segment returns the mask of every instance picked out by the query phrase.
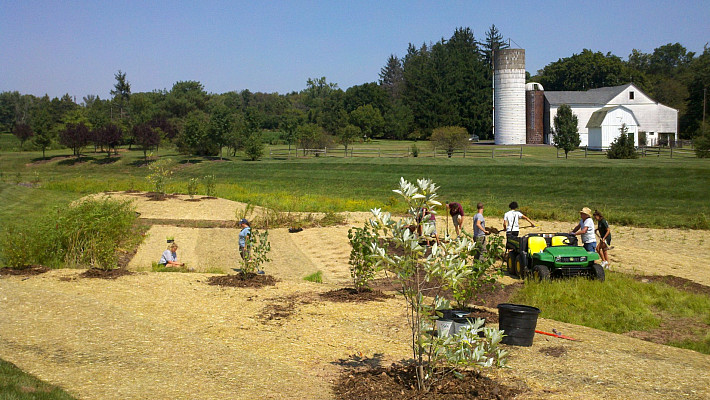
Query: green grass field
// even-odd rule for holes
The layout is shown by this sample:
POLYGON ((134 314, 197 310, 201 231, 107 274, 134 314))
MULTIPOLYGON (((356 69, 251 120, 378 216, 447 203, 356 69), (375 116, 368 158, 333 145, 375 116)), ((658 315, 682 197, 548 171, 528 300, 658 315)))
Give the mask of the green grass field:
POLYGON ((646 283, 636 280, 625 274, 609 272, 605 282, 580 278, 541 282, 527 281, 521 290, 510 300, 514 303, 531 305, 542 309, 541 317, 616 333, 623 333, 633 331, 652 331, 659 328, 663 320, 675 321, 684 327, 694 327, 690 333, 692 337, 679 342, 670 341, 666 344, 710 354, 710 335, 707 330, 710 323, 710 299, 707 295, 691 293, 671 287, 664 283, 652 282, 646 283))
MULTIPOLYGON (((217 178, 217 196, 290 211, 366 211, 374 207, 400 210, 391 191, 401 176, 410 180, 425 177, 433 179, 440 187, 441 200, 461 201, 467 213, 473 213, 477 202, 485 202, 487 216, 503 216, 509 202, 515 200, 521 205, 521 210, 534 219, 575 220, 583 206, 601 210, 612 224, 657 227, 710 228, 710 161, 696 158, 643 158, 635 160, 611 160, 598 156, 587 158, 556 158, 556 149, 546 146, 524 147, 524 157, 434 158, 423 154, 419 157, 319 157, 276 159, 269 157, 269 147, 262 161, 250 162, 244 156, 228 157, 226 161, 194 159, 186 165, 187 158, 170 149, 160 149, 160 155, 175 158, 180 164, 167 191, 187 193, 187 179, 214 174, 217 178)), ((142 164, 142 151, 121 152, 121 156, 107 161, 105 155, 88 151, 78 164, 72 159, 57 160, 40 164, 31 162, 41 159, 41 152, 0 152, 1 180, 10 186, 19 181, 38 181, 37 201, 55 202, 49 198, 70 199, 82 194, 107 190, 151 190, 145 178, 149 170, 142 164)), ((375 141, 353 145, 357 148, 406 150, 412 143, 375 141)), ((48 158, 70 154, 69 150, 47 151, 48 158)), ((418 142, 421 152, 432 151, 429 142, 418 142)), ((491 149, 484 145, 472 148, 491 149)))
POLYGON ((11 363, 0 359, 0 398, 7 400, 69 400, 74 398, 61 389, 46 383, 29 374, 22 371, 11 363))

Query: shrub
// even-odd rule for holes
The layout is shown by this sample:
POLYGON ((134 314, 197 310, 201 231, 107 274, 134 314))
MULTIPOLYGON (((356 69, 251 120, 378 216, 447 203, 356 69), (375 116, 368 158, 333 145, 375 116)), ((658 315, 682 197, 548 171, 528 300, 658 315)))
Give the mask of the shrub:
POLYGON ((464 127, 454 126, 443 127, 434 129, 430 139, 433 144, 437 147, 446 149, 448 157, 452 157, 454 151, 458 149, 464 149, 468 144, 468 139, 469 135, 464 127))
POLYGON ((372 256, 374 254, 370 244, 377 241, 377 237, 373 229, 366 223, 363 228, 353 227, 348 230, 348 237, 351 247, 350 257, 349 261, 351 277, 353 281, 354 288, 359 292, 368 288, 370 282, 379 270, 376 260, 372 256))
POLYGON ((628 127, 623 123, 620 129, 620 134, 612 143, 607 152, 607 158, 612 159, 636 159, 638 156, 635 150, 633 137, 628 132, 628 127))
POLYGON ((419 149, 416 144, 412 144, 411 149, 412 158, 413 157, 418 157, 419 153, 419 149))
POLYGON ((107 199, 86 200, 44 215, 40 215, 35 219, 7 226, 0 236, 0 249, 4 265, 14 268, 22 268, 35 263, 52 267, 69 266, 87 266, 104 269, 111 269, 118 266, 118 257, 116 251, 132 246, 142 239, 142 235, 136 234, 133 226, 137 217, 130 202, 107 199))
POLYGON ((148 165, 150 173, 146 178, 151 185, 152 185, 155 192, 161 195, 165 195, 165 188, 167 183, 172 175, 174 168, 176 164, 174 160, 169 158, 158 160, 148 165))
POLYGON ((210 197, 214 196, 216 187, 216 176, 214 175, 207 175, 202 179, 204 180, 205 188, 205 192, 206 196, 210 197))
POLYGON ((710 129, 705 125, 700 128, 696 137, 693 142, 694 149, 697 157, 700 158, 710 158, 710 129))
POLYGON ((188 180, 187 187, 187 192, 191 199, 192 198, 197 194, 198 190, 199 182, 199 178, 191 178, 188 180))

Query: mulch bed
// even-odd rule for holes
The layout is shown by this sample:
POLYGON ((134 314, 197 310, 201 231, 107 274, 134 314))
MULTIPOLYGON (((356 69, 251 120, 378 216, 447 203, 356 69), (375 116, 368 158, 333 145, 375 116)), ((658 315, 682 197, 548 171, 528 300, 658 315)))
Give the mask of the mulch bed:
POLYGON ((124 268, 109 269, 107 270, 95 268, 90 268, 92 269, 88 269, 79 275, 80 277, 85 278, 111 279, 116 279, 123 276, 132 275, 132 272, 124 268))
POLYGON ((334 302, 359 302, 380 301, 392 298, 394 297, 394 295, 386 294, 380 290, 365 289, 359 292, 353 288, 343 288, 335 290, 319 294, 322 299, 334 302))
POLYGON ((19 269, 12 268, 6 267, 0 268, 0 275, 19 276, 33 276, 48 272, 50 268, 40 265, 32 265, 19 269))
POLYGON ((150 200, 148 201, 163 201, 168 199, 177 198, 177 194, 166 194, 154 192, 149 192, 144 195, 150 200))
POLYGON ((545 347, 540 349, 539 352, 547 356, 549 356, 557 358, 564 356, 567 352, 566 348, 562 346, 551 346, 549 347, 545 347))
POLYGON ((252 288, 260 288, 266 286, 274 286, 279 280, 269 275, 261 275, 253 273, 246 274, 246 275, 239 273, 240 274, 235 274, 216 276, 209 277, 207 283, 211 285, 231 287, 252 288))
POLYGON ((492 379, 474 371, 464 371, 462 380, 450 375, 435 384, 428 393, 422 393, 416 390, 416 376, 414 366, 405 366, 394 364, 389 367, 380 367, 359 371, 345 370, 335 384, 335 397, 339 399, 451 399, 511 399, 524 391, 520 388, 513 388, 499 383, 492 379))

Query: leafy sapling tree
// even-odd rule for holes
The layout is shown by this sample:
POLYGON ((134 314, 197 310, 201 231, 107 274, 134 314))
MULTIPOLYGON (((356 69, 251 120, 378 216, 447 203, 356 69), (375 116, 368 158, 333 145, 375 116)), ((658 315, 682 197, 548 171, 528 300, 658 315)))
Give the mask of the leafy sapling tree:
POLYGON ((91 135, 87 126, 82 122, 76 124, 72 123, 67 124, 65 129, 60 133, 59 140, 61 144, 72 149, 73 150, 73 154, 77 156, 77 160, 80 156, 81 150, 89 143, 91 135))
POLYGON ((166 192, 166 186, 173 173, 176 163, 173 159, 167 158, 155 161, 148 166, 150 173, 146 178, 153 187, 154 191, 161 197, 164 197, 166 192))
POLYGON ((349 262, 351 275, 355 289, 359 292, 369 290, 369 283, 374 277, 379 270, 376 260, 373 257, 373 251, 370 243, 377 241, 377 236, 367 222, 363 228, 353 227, 348 230, 348 236, 351 246, 351 250, 349 262))
POLYGON ((581 141, 578 131, 578 118, 572 111, 571 107, 566 104, 562 104, 558 109, 554 119, 553 137, 556 148, 564 150, 566 159, 569 152, 575 149, 580 145, 581 141))
POLYGON ((429 179, 419 179, 415 185, 401 178, 398 189, 393 191, 402 196, 408 208, 407 215, 399 220, 394 220, 390 214, 377 209, 372 209, 373 217, 369 222, 376 236, 369 244, 378 267, 384 268, 393 275, 405 300, 418 387, 421 391, 427 391, 440 379, 449 374, 459 374, 461 368, 473 366, 484 367, 505 365, 507 353, 497 347, 502 338, 502 332, 493 328, 481 328, 482 320, 454 335, 441 337, 432 335, 433 322, 438 318, 436 310, 447 308, 448 302, 440 296, 444 285, 451 286, 454 279, 465 280, 469 274, 464 266, 471 264, 477 245, 467 236, 463 235, 447 242, 435 243, 435 224, 429 218, 417 218, 424 207, 432 213, 441 205, 437 199, 437 186, 429 179), (430 253, 420 244, 420 240, 433 241, 430 253), (478 336, 478 332, 483 332, 483 337, 478 336))
POLYGON ((607 158, 612 159, 636 159, 638 156, 635 150, 634 141, 633 136, 628 133, 628 127, 623 123, 620 129, 620 134, 611 144, 607 152, 607 158))
POLYGON ((268 229, 262 232, 254 229, 252 229, 246 243, 246 247, 245 256, 242 260, 242 274, 246 276, 262 270, 261 265, 272 260, 267 257, 271 249, 270 243, 268 240, 268 229))
POLYGON ((198 190, 199 182, 199 178, 191 178, 188 180, 187 187, 187 192, 189 196, 191 199, 197 194, 198 190))
POLYGON ((205 195, 209 197, 210 197, 214 196, 216 189, 216 176, 214 175, 206 175, 203 179, 205 187, 205 195))

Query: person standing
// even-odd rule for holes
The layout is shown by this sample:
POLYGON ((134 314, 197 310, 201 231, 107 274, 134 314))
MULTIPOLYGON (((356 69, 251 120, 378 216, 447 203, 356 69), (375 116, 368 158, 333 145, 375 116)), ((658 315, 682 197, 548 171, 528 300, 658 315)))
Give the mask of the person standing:
POLYGON ((477 205, 477 213, 474 217, 473 221, 474 241, 479 252, 478 259, 482 258, 484 251, 487 232, 485 226, 485 219, 483 215, 484 205, 480 201, 477 205))
POLYGON ((609 268, 608 249, 611 243, 611 234, 608 222, 604 218, 602 214, 596 209, 593 214, 594 219, 596 219, 598 225, 597 232, 601 240, 600 241, 596 248, 596 250, 600 257, 602 261, 601 266, 607 269, 609 268))
POLYGON ((456 202, 445 202, 446 206, 452 218, 453 223, 457 236, 460 236, 461 229, 463 225, 463 221, 464 213, 463 208, 461 204, 456 202))
POLYGON ((247 260, 249 256, 248 242, 251 233, 251 229, 250 224, 247 219, 241 219, 240 224, 241 230, 239 234, 239 238, 238 242, 239 246, 239 252, 243 260, 247 260))
POLYGON ((580 221, 571 231, 572 234, 581 236, 584 248, 589 252, 595 252, 596 246, 596 242, 594 224, 591 216, 592 212, 588 207, 584 207, 580 212, 580 221))
POLYGON ((511 237, 518 237, 519 233, 519 223, 520 217, 530 223, 531 227, 535 226, 533 222, 526 216, 521 212, 517 210, 518 206, 517 202, 514 201, 509 204, 510 211, 506 212, 504 216, 503 226, 506 231, 506 238, 511 237))

